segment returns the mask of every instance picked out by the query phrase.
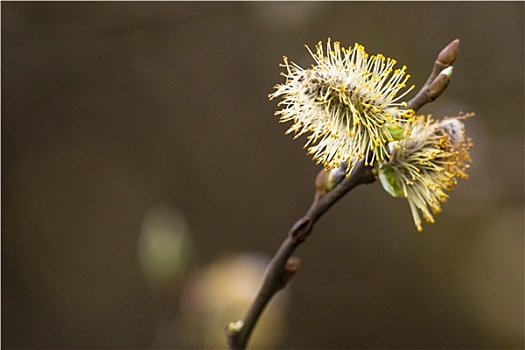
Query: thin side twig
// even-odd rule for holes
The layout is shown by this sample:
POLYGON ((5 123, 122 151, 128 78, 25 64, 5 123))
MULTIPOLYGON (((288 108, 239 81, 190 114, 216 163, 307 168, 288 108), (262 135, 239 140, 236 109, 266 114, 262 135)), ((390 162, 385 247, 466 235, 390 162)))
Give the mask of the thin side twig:
MULTIPOLYGON (((275 294, 285 287, 300 267, 300 259, 291 255, 295 250, 310 234, 316 221, 333 205, 348 192, 359 185, 374 182, 375 178, 371 167, 365 165, 362 159, 355 167, 349 177, 345 177, 328 192, 317 191, 313 201, 306 214, 294 224, 272 259, 267 268, 261 284, 254 300, 243 319, 229 324, 226 329, 226 337, 230 349, 245 349, 251 334, 262 313, 275 294)), ((416 111, 426 104, 433 101, 442 94, 447 87, 450 80, 451 66, 459 52, 459 38, 449 44, 439 53, 429 77, 419 92, 407 103, 407 107, 416 111)), ((321 169, 320 175, 326 171, 321 169)))
POLYGON ((437 98, 444 92, 448 85, 450 80, 451 68, 448 72, 446 69, 452 66, 459 53, 460 41, 459 39, 455 39, 444 48, 438 55, 434 63, 433 68, 426 82, 415 96, 407 103, 407 107, 416 111, 418 110, 426 104, 433 101, 437 98))

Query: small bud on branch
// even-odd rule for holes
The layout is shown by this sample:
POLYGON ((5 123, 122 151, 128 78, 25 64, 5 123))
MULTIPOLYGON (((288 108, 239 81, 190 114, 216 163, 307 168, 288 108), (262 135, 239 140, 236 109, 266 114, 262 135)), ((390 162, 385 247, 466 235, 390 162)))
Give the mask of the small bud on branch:
POLYGON ((438 62, 443 65, 446 66, 452 65, 455 61, 459 53, 459 49, 460 41, 459 39, 455 39, 450 43, 438 54, 437 61, 438 62))
POLYGON ((426 82, 417 94, 407 103, 407 107, 416 111, 426 104, 433 101, 444 92, 448 85, 450 80, 450 72, 445 70, 450 67, 455 61, 459 53, 459 49, 460 43, 459 39, 456 39, 450 43, 439 53, 437 58, 434 63, 432 71, 426 82), (443 74, 447 77, 442 77, 443 74))

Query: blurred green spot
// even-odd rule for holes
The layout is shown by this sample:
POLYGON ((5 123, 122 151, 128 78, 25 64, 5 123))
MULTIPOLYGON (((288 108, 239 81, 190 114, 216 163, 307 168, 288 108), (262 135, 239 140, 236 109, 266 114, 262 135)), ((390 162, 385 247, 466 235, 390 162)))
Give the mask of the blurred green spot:
POLYGON ((192 247, 191 243, 190 230, 183 216, 178 212, 166 207, 158 207, 150 210, 144 218, 141 235, 139 241, 139 257, 142 269, 146 277, 151 283, 158 284, 163 284, 177 280, 186 269, 190 260, 192 247))

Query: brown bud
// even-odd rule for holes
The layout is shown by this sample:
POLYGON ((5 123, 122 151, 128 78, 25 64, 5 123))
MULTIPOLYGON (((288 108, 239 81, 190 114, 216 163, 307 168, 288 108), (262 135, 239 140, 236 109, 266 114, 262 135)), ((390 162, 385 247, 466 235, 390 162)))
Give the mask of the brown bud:
POLYGON ((300 258, 295 256, 290 256, 292 257, 289 257, 285 264, 281 273, 278 289, 280 289, 285 288, 290 281, 293 276, 298 272, 301 266, 301 262, 300 258))
POLYGON ((437 58, 437 61, 441 64, 445 65, 446 66, 452 65, 456 59, 459 53, 460 41, 459 39, 455 39, 444 48, 439 54, 437 58))
POLYGON ((318 194, 323 195, 329 192, 337 185, 342 181, 346 174, 346 170, 348 167, 347 163, 343 162, 339 166, 339 167, 334 169, 328 170, 324 169, 320 171, 316 177, 315 182, 315 186, 318 194))
POLYGON ((301 260, 299 257, 295 256, 291 256, 287 261, 284 267, 288 274, 292 275, 299 271, 299 270, 301 266, 301 260))
POLYGON ((322 195, 323 195, 328 192, 327 184, 329 175, 329 170, 323 169, 317 174, 315 181, 315 186, 317 191, 322 195))
POLYGON ((438 75, 430 85, 428 88, 428 94, 431 99, 434 100, 438 97, 444 92, 448 85, 450 81, 450 76, 452 71, 452 67, 450 66, 444 70, 438 75))

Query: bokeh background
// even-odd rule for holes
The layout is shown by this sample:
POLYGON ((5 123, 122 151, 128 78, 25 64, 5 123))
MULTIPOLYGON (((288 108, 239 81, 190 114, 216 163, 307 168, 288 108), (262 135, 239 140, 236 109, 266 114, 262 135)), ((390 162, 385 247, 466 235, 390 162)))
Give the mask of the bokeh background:
POLYGON ((287 128, 273 116, 277 104, 266 97, 283 78, 279 76, 283 54, 305 67, 312 63, 304 47, 330 37, 348 47, 359 41, 370 54, 381 53, 406 65, 417 89, 425 82, 437 53, 453 39, 461 39, 461 50, 449 89, 436 101, 420 110, 437 118, 472 111, 477 116, 466 121, 468 133, 474 140, 469 181, 461 181, 435 223, 417 234, 406 202, 389 196, 378 183, 356 188, 320 220, 311 236, 297 252, 303 262, 302 270, 265 315, 252 346, 264 348, 448 348, 519 349, 524 345, 524 2, 518 2, 89 2, 2 2, 2 348, 224 348, 223 330, 228 322, 240 319, 267 262, 295 220, 307 210, 313 196, 313 179, 320 169, 305 155, 302 144, 283 134, 287 128))

